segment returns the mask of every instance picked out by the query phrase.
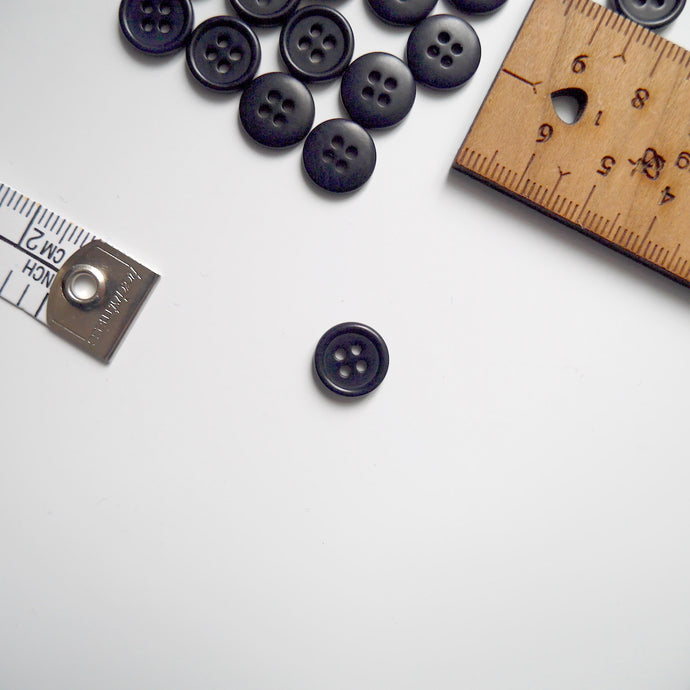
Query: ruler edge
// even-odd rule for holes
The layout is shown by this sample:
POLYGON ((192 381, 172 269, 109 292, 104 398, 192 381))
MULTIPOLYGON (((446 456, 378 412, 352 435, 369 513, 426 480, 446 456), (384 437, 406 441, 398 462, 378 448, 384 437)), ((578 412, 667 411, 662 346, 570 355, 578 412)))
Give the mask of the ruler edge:
MULTIPOLYGON (((535 5, 540 0, 533 0, 518 29, 479 108, 476 113, 469 130, 463 140, 453 160, 452 169, 456 170, 504 195, 533 209, 564 226, 577 231, 581 234, 596 241, 606 247, 640 264, 685 287, 690 287, 690 278, 684 279, 679 276, 633 252, 557 214, 525 197, 513 192, 458 162, 476 122, 483 110, 501 74, 506 61, 522 32, 524 27, 530 16, 535 5)), ((595 4, 600 5, 603 11, 608 12, 636 26, 641 26, 610 9, 605 5, 594 0, 589 1, 595 4)), ((662 38, 665 42, 675 45, 679 45, 661 35, 646 28, 641 27, 646 31, 662 38)), ((566 0, 560 0, 565 4, 566 0)))

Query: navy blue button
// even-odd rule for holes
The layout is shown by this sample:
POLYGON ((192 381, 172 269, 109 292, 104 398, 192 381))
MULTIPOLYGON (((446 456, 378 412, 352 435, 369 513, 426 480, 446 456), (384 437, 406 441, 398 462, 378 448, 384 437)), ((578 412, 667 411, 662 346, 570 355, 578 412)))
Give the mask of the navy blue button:
POLYGON ((121 31, 127 40, 136 48, 148 54, 161 56, 173 53, 184 46, 192 30, 194 18, 192 6, 190 0, 122 0, 119 9, 119 19, 121 31))
POLYGON ((252 80, 260 64, 261 52, 257 36, 245 22, 229 16, 217 16, 207 20, 194 29, 188 44, 186 54, 187 64, 192 75, 203 85, 213 90, 227 92, 241 89, 252 80))
POLYGON ((419 81, 434 88, 445 89, 457 87, 466 81, 476 72, 481 56, 480 42, 473 28, 465 21, 457 16, 440 14, 428 17, 412 30, 407 43, 407 63, 415 78, 419 81))
POLYGON ((296 9, 300 0, 230 0, 233 7, 240 17, 249 24, 256 26, 274 26, 282 24, 296 9))
POLYGON ((388 23, 396 25, 413 25, 419 22, 427 16, 436 5, 437 0, 367 0, 370 7, 377 16, 388 23))
POLYGON ((352 58, 354 47, 354 35, 348 22, 341 14, 332 8, 320 5, 309 5, 299 10, 291 16, 281 31, 279 43, 281 56, 289 71, 298 79, 309 82, 318 82, 332 79, 342 74, 352 58))
POLYGON ((291 146, 302 140, 309 132, 313 123, 315 112, 314 100, 307 86, 292 76, 284 73, 268 73, 256 78, 243 92, 240 100, 239 111, 240 120, 245 130, 254 140, 263 145, 276 148, 291 146))
POLYGON ((461 11, 473 14, 481 13, 485 13, 493 11, 504 4, 506 0, 450 0, 451 3, 461 11))
POLYGON ((319 124, 306 138, 303 150, 303 161, 306 172, 317 185, 330 192, 343 193, 353 191, 362 186, 370 177, 376 165, 376 150, 370 135, 359 125, 351 121, 343 119, 332 119, 319 124))
POLYGON ((341 98, 344 106, 354 121, 367 128, 389 127, 398 123, 408 114, 414 102, 416 94, 415 80, 408 67, 398 58, 387 53, 376 52, 366 54, 353 61, 343 75, 341 86, 341 98))
POLYGON ((360 323, 349 322, 337 325, 327 331, 320 339, 315 350, 314 363, 317 375, 326 388, 339 395, 351 397, 361 396, 369 393, 379 386, 385 377, 389 366, 389 351, 383 339, 373 328, 360 323))
POLYGON ((656 29, 664 26, 675 20, 682 11, 685 5, 685 0, 613 0, 612 4, 615 10, 629 19, 641 25, 651 29, 656 29))

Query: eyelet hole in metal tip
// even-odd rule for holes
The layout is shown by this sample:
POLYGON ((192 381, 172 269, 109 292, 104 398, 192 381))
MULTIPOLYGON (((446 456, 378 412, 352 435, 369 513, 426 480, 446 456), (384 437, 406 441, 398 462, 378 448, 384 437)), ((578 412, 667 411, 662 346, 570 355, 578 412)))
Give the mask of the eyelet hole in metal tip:
POLYGON ((62 282, 62 288, 65 298, 74 306, 85 309, 95 306, 103 301, 106 293, 106 275, 96 267, 86 264, 77 264, 67 272, 62 282))

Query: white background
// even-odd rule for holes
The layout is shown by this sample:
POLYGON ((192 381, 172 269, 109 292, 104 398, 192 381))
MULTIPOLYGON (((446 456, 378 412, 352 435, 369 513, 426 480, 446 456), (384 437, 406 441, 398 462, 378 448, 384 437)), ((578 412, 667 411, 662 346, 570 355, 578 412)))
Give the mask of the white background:
MULTIPOLYGON (((344 199, 316 191, 301 170, 301 147, 277 153, 255 147, 239 129, 236 96, 206 94, 187 76, 183 53, 161 61, 139 56, 119 37, 116 0, 2 0, 0 22, 0 179, 101 236, 163 276, 111 365, 100 365, 3 301, 0 305, 0 686, 4 690, 592 690, 690 690, 690 457, 687 420, 690 379, 690 291, 450 169, 451 163, 527 10, 526 0, 511 0, 494 15, 472 20, 482 42, 483 60, 472 82, 450 94, 420 88, 409 118, 391 131, 375 132, 378 166, 366 187, 344 199), (370 324, 385 337, 392 357, 388 376, 376 393, 359 401, 334 402, 315 385, 310 365, 316 341, 330 326, 348 319, 370 324)), ((403 56, 408 30, 384 26, 357 0, 337 4, 354 27, 356 56, 375 49, 403 56)), ((314 88, 318 121, 343 114, 336 82, 314 88)), ((276 29, 261 30, 263 72, 280 68, 276 29)), ((195 1, 196 22, 229 9, 222 0, 195 1)), ((687 46, 690 11, 663 34, 687 46)))

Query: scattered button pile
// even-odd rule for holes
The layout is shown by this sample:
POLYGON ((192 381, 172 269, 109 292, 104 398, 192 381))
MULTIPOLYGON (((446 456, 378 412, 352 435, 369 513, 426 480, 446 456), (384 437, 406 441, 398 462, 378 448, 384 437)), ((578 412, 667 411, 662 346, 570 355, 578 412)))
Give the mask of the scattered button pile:
MULTIPOLYGON (((416 98, 416 82, 437 89, 453 89, 468 80, 479 66, 481 51, 478 36, 466 21, 454 15, 430 15, 438 0, 366 0, 375 16, 390 24, 413 27, 409 37, 405 61, 384 51, 369 53, 353 61, 354 33, 346 18, 332 7, 310 3, 298 9, 299 0, 227 0, 239 17, 217 15, 194 27, 194 15, 191 0, 121 0, 119 14, 122 33, 135 48, 151 55, 169 55, 185 47, 188 70, 200 84, 219 93, 243 90, 239 106, 239 119, 247 135, 263 146, 286 149, 304 140, 303 165, 311 181, 332 193, 354 192, 370 178, 376 163, 376 148, 367 130, 390 127, 405 119, 416 98), (342 76, 340 92, 343 105, 352 120, 338 118, 324 122, 312 129, 316 108, 307 84, 333 80, 342 76), (260 42, 252 27, 282 26, 278 46, 288 73, 269 73, 256 77, 261 58, 260 42)), ((506 0, 452 0, 465 11, 484 12, 498 8, 506 0)))
MULTIPOLYGON (((298 9, 299 0, 227 0, 240 17, 214 16, 193 29, 194 15, 190 0, 121 0, 119 16, 122 33, 135 48, 154 56, 170 55, 186 46, 186 60, 190 73, 205 87, 221 93, 247 89, 240 100, 239 119, 247 134, 259 144, 274 148, 290 147, 304 140, 303 166, 316 185, 331 192, 350 192, 362 186, 372 174, 377 160, 374 142, 365 129, 392 127, 407 116, 416 98, 416 82, 435 89, 452 89, 466 82, 477 70, 481 56, 480 40, 470 24, 458 16, 446 14, 430 15, 438 0, 366 0, 374 15, 390 25, 413 27, 407 42, 406 63, 389 53, 375 52, 363 55, 351 63, 355 39, 349 23, 339 11, 325 5, 309 4, 298 9), (316 107, 307 84, 332 80, 342 75, 340 99, 352 120, 336 119, 321 123, 312 131, 316 107), (252 27, 281 26, 279 52, 289 73, 267 73, 255 79, 261 59, 260 43, 252 27)), ((686 0, 611 0, 615 10, 648 28, 658 28, 674 20, 682 10, 686 0)), ((449 0, 460 12, 487 13, 498 9, 506 0, 449 0)))

